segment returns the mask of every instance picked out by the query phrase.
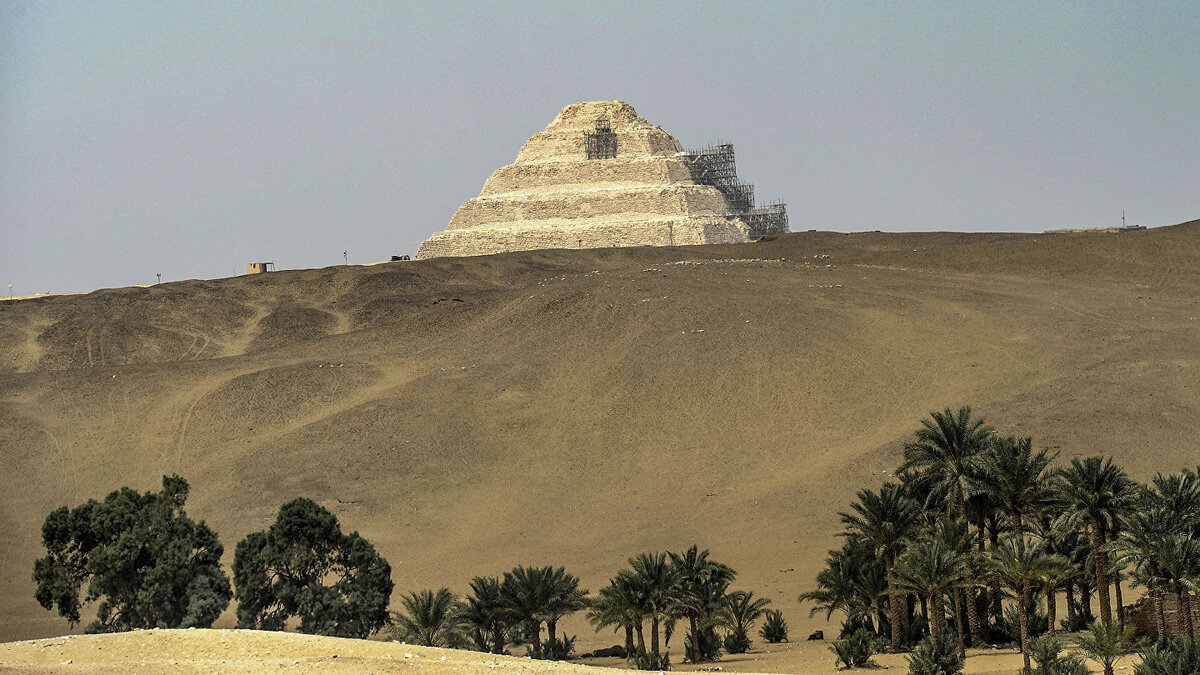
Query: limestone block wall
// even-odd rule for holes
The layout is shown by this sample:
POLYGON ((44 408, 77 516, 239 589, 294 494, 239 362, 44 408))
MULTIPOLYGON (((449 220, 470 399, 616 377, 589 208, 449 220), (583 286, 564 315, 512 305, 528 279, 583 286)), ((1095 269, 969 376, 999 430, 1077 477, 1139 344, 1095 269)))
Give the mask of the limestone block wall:
POLYGON ((503 197, 475 198, 463 204, 453 216, 447 229, 453 230, 522 221, 610 216, 626 219, 643 216, 666 215, 685 216, 695 214, 714 215, 722 212, 725 202, 723 195, 715 188, 708 186, 678 185, 625 188, 597 188, 555 193, 512 194, 503 197))
POLYGON ((683 159, 673 157, 632 157, 587 161, 557 161, 518 163, 499 168, 485 183, 480 196, 492 196, 509 193, 524 192, 555 191, 570 187, 643 186, 648 185, 693 184, 691 173, 683 159))

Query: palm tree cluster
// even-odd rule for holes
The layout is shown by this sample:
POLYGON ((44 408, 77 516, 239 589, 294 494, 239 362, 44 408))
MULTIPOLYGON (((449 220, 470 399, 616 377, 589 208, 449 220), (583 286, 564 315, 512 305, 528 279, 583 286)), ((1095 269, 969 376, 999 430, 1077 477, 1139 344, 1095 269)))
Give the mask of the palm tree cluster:
POLYGON ((643 553, 629 559, 629 568, 618 572, 591 603, 587 617, 597 629, 610 627, 625 632, 626 652, 643 656, 637 663, 656 670, 667 664, 665 649, 673 633, 677 621, 686 620, 688 631, 685 641, 685 651, 692 664, 714 659, 723 647, 730 652, 744 652, 751 647, 749 633, 754 623, 765 614, 769 600, 754 597, 752 592, 728 590, 736 575, 735 569, 711 559, 708 551, 693 546, 682 553, 643 553), (728 632, 722 639, 718 634, 717 628, 725 628, 728 632), (648 623, 650 633, 648 649, 645 634, 648 623))
POLYGON ((756 598, 749 592, 728 590, 736 575, 735 569, 711 559, 709 552, 694 546, 682 553, 643 553, 629 559, 629 568, 620 571, 593 597, 579 587, 579 579, 561 567, 517 567, 500 577, 475 577, 470 583, 470 593, 460 599, 447 588, 412 592, 400 598, 404 610, 392 613, 393 638, 425 646, 464 647, 500 654, 512 645, 529 644, 529 654, 535 658, 566 659, 574 639, 558 636, 558 623, 563 618, 584 609, 597 631, 608 627, 625 633, 625 653, 637 664, 658 670, 669 666, 667 648, 677 622, 685 619, 688 630, 684 645, 693 663, 715 658, 723 647, 730 652, 745 652, 751 645, 749 634, 755 622, 765 614, 769 600, 756 598))
POLYGON ((561 567, 532 567, 518 566, 502 577, 475 577, 470 583, 471 593, 464 598, 459 598, 446 588, 409 593, 401 599, 404 611, 393 613, 393 637, 414 644, 444 647, 472 647, 480 651, 503 653, 510 644, 531 644, 530 654, 538 658, 562 658, 571 640, 559 640, 556 628, 560 619, 587 607, 587 591, 579 588, 579 579, 561 567), (544 644, 541 638, 543 624, 546 628, 547 639, 544 644))
MULTIPOLYGON (((842 547, 830 553, 816 580, 817 588, 800 596, 801 602, 813 602, 812 613, 844 614, 844 635, 863 627, 889 639, 892 651, 904 651, 927 635, 936 639, 952 627, 961 657, 968 647, 1015 640, 1022 647, 1044 624, 1053 636, 1056 629, 1056 594, 1066 593, 1067 627, 1076 630, 1092 621, 1092 595, 1096 596, 1100 625, 1106 628, 1115 623, 1123 631, 1126 622, 1121 582, 1145 585, 1154 607, 1159 635, 1167 635, 1162 596, 1172 592, 1180 606, 1174 632, 1193 637, 1190 591, 1200 589, 1200 468, 1155 477, 1150 486, 1137 484, 1109 458, 1074 458, 1066 465, 1054 467, 1057 453, 1034 449, 1031 438, 1003 437, 965 408, 931 413, 904 448, 905 461, 895 478, 876 490, 862 489, 848 510, 839 513, 844 526, 842 547), (1045 602, 1045 618, 1038 608, 1045 602)), ((1025 650, 1025 673, 1030 673, 1029 650, 1025 650)))

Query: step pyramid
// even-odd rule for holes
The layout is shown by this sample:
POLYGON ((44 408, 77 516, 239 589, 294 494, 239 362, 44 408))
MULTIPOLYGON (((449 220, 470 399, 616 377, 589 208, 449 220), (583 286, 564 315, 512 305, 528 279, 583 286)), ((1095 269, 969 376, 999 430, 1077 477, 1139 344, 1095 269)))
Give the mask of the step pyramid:
POLYGON ((752 187, 735 179, 732 146, 724 145, 697 152, 686 152, 673 136, 639 116, 632 106, 620 100, 569 104, 543 131, 528 139, 513 164, 497 169, 485 183, 479 196, 464 203, 454 214, 446 230, 435 234, 419 246, 416 258, 484 255, 511 251, 554 248, 596 248, 642 246, 666 246, 745 242, 771 232, 787 230, 786 211, 781 203, 762 209, 754 209, 752 187))

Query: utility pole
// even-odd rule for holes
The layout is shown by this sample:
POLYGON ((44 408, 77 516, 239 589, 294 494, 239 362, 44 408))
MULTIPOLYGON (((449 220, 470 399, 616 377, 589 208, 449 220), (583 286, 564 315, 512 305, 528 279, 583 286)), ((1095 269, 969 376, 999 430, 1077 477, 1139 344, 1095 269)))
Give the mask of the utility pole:
POLYGON ((8 284, 8 288, 10 293, 10 300, 12 300, 13 296, 13 284, 8 284))
POLYGON ((1123 229, 1126 225, 1126 216, 1124 208, 1122 211, 1122 227, 1123 229))
POLYGON ((347 266, 348 264, 348 251, 343 251, 344 261, 347 266))
POLYGON ((156 273, 157 280, 156 285, 161 284, 161 273, 156 273))

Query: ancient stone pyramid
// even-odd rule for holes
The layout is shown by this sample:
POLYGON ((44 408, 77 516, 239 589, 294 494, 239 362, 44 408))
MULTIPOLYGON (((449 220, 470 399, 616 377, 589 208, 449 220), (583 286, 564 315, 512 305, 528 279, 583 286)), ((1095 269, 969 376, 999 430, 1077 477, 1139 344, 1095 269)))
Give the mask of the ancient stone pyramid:
POLYGON ((735 179, 732 146, 725 145, 698 152, 685 152, 673 136, 639 116, 631 105, 621 101, 575 103, 563 109, 545 130, 531 137, 512 164, 499 169, 486 181, 479 196, 464 203, 453 216, 446 230, 435 234, 421 245, 415 257, 467 256, 533 249, 679 245, 744 242, 772 231, 786 231, 786 212, 781 203, 764 209, 754 209, 752 187, 735 179))

